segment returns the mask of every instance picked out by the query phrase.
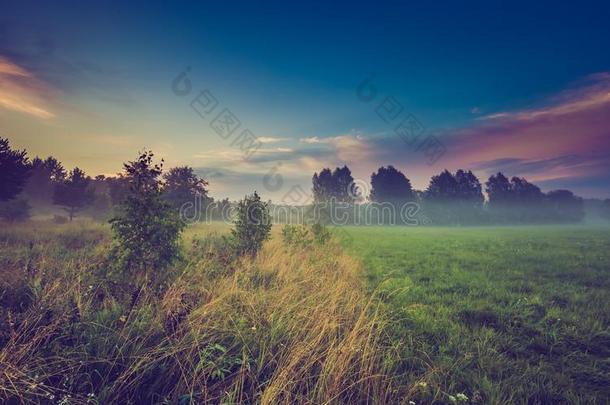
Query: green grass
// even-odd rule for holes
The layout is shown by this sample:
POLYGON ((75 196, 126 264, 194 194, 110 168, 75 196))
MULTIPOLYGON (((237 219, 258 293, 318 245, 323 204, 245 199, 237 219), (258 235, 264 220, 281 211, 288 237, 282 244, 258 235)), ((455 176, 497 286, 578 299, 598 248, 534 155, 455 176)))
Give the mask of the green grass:
POLYGON ((543 227, 453 228, 348 227, 341 230, 346 247, 364 261, 371 291, 378 295, 387 306, 393 320, 388 339, 395 348, 396 356, 391 359, 398 377, 414 387, 416 402, 451 402, 458 392, 465 394, 470 402, 487 403, 609 403, 610 392, 610 228, 562 227, 543 227))

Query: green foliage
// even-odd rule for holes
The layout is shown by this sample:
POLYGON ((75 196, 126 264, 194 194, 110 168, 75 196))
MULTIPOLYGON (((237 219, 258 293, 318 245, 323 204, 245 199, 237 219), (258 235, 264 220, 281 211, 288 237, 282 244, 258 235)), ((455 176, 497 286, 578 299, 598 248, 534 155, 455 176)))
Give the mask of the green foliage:
POLYGON ((267 203, 262 202, 258 194, 255 191, 254 194, 247 196, 238 203, 237 214, 234 223, 234 228, 231 230, 232 242, 238 255, 256 255, 262 246, 263 242, 269 238, 270 232, 272 225, 267 203))
POLYGON ((91 187, 91 179, 85 175, 83 171, 78 168, 74 168, 70 173, 67 179, 56 185, 54 190, 53 203, 64 207, 64 210, 68 213, 70 222, 80 209, 81 210, 92 203, 95 197, 94 191, 91 187))
POLYGON ((56 158, 50 156, 43 160, 36 156, 32 161, 30 174, 23 191, 29 200, 38 204, 52 204, 53 193, 56 185, 64 181, 66 177, 66 172, 61 163, 56 158))
POLYGON ((21 151, 11 149, 8 139, 0 138, 0 201, 10 200, 21 192, 29 175, 30 167, 25 150, 21 151))
POLYGON ((313 234, 315 242, 321 245, 325 244, 326 243, 330 240, 331 236, 330 232, 326 227, 319 223, 314 223, 311 227, 311 231, 313 234))
POLYGON ((326 243, 330 240, 331 235, 327 228, 317 222, 310 227, 303 225, 285 225, 282 229, 282 237, 285 244, 292 247, 301 248, 306 248, 315 244, 322 245, 326 243))
POLYGON ((414 197, 412 187, 409 179, 400 171, 390 165, 387 167, 380 167, 377 172, 371 175, 371 193, 370 197, 371 201, 382 203, 383 202, 404 202, 413 200, 414 197))
POLYGON ((116 244, 113 252, 118 260, 120 269, 151 278, 155 276, 154 272, 167 266, 179 256, 179 237, 186 224, 162 197, 160 177, 162 173, 162 164, 153 164, 153 153, 145 150, 135 161, 129 162, 124 165, 125 174, 130 186, 128 194, 115 217, 110 220, 114 237, 116 244))
POLYGON ((353 184, 354 180, 348 167, 345 166, 341 168, 337 167, 332 172, 328 167, 321 170, 319 174, 315 173, 312 179, 314 201, 317 203, 333 200, 337 202, 345 202, 350 203, 354 201, 354 195, 353 184))
POLYGON ((31 207, 28 202, 28 201, 22 198, 16 198, 4 202, 0 202, 0 217, 6 221, 11 222, 20 222, 25 221, 30 218, 30 213, 31 207))
POLYGON ((163 190, 165 199, 176 209, 181 209, 184 204, 191 204, 199 210, 203 210, 212 199, 207 195, 208 192, 206 188, 209 184, 204 179, 200 178, 196 175, 191 167, 185 166, 172 168, 163 176, 164 180, 163 190))
POLYGON ((282 238, 284 243, 289 246, 294 247, 304 248, 310 246, 313 242, 313 236, 310 231, 306 226, 302 225, 285 225, 282 229, 282 238))

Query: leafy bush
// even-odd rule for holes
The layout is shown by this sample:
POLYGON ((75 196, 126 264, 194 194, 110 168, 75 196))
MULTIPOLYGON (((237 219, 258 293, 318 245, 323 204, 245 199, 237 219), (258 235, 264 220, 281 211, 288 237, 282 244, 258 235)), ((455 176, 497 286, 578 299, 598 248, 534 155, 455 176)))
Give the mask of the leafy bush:
POLYGON ((312 244, 322 245, 328 242, 331 236, 330 232, 322 225, 317 222, 310 227, 303 225, 285 225, 282 231, 282 237, 285 244, 294 247, 303 248, 314 245, 312 244))
POLYGON ((321 245, 325 244, 330 240, 331 234, 326 227, 319 223, 315 223, 311 226, 311 230, 313 234, 315 242, 321 245))
POLYGON ((0 203, 0 217, 9 222, 21 222, 29 219, 31 207, 25 199, 19 198, 15 198, 5 202, 0 203))
POLYGON ((294 247, 307 247, 313 243, 313 237, 310 232, 308 228, 302 225, 285 225, 282 229, 282 238, 285 244, 294 247))
POLYGON ((232 240, 235 250, 238 255, 255 255, 260 249, 264 241, 268 239, 272 225, 267 203, 262 202, 258 194, 255 191, 253 195, 247 196, 238 204, 237 211, 237 215, 234 223, 234 227, 231 231, 232 240))
POLYGON ((162 198, 161 182, 162 164, 153 164, 153 153, 149 151, 142 153, 136 161, 128 162, 124 167, 130 188, 125 200, 118 210, 118 214, 110 220, 116 243, 114 253, 119 262, 121 269, 152 279, 150 271, 164 268, 179 256, 179 238, 185 224, 169 203, 162 198))

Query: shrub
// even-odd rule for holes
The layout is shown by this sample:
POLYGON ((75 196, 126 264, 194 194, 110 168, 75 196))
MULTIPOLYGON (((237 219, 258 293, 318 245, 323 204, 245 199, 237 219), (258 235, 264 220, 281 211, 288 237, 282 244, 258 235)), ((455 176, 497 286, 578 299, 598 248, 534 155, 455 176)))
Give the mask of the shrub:
POLYGON ((294 247, 304 248, 313 244, 322 245, 327 243, 330 239, 331 235, 327 228, 319 223, 315 223, 310 227, 303 225, 285 225, 282 231, 282 237, 285 244, 294 247))
POLYGON ((325 244, 330 240, 331 234, 325 226, 319 223, 314 223, 311 227, 311 232, 313 233, 315 242, 321 245, 325 244))
POLYGON ((255 191, 254 194, 245 197, 238 205, 236 218, 234 222, 234 229, 231 230, 232 242, 238 255, 255 255, 260 249, 264 241, 268 239, 272 225, 267 203, 262 202, 258 194, 255 191))
POLYGON ((117 257, 121 269, 133 272, 137 275, 152 279, 150 271, 164 268, 179 256, 179 239, 185 223, 166 201, 162 197, 161 182, 162 164, 153 164, 153 152, 142 152, 137 160, 123 165, 130 185, 129 192, 115 217, 111 219, 112 229, 116 243, 113 253, 117 257))
POLYGON ((313 243, 314 237, 308 228, 303 225, 285 225, 282 230, 282 237, 285 244, 294 247, 298 247, 303 248, 309 246, 313 243))
POLYGON ((0 217, 9 222, 20 222, 25 221, 30 218, 30 213, 31 207, 25 199, 21 198, 15 198, 5 202, 0 203, 0 217))

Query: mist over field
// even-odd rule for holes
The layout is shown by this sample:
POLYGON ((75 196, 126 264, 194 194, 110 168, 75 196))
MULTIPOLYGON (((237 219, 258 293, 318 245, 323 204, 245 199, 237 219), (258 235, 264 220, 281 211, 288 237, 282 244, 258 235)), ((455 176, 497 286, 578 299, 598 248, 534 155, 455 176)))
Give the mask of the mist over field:
POLYGON ((610 404, 610 100, 609 5, 475 1, 457 3, 393 2, 219 3, 23 1, 6 0, 0 6, 0 404, 175 404, 391 404, 412 405, 435 404, 610 404))

